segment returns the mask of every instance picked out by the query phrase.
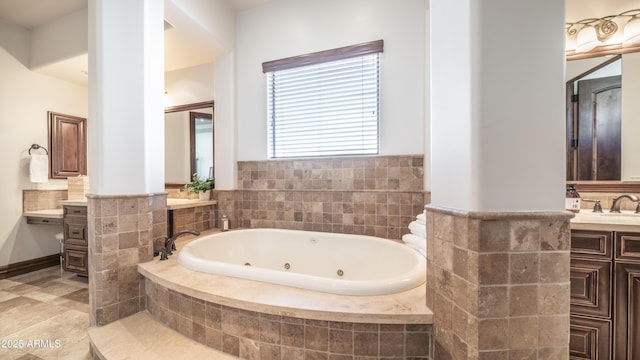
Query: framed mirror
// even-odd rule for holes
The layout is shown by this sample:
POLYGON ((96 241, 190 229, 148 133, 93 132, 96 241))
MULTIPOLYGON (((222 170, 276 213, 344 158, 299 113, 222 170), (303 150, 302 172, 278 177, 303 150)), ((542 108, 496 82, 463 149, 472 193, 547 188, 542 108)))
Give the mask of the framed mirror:
POLYGON ((567 126, 567 182, 578 183, 578 190, 610 192, 637 192, 640 188, 640 162, 637 155, 640 151, 640 146, 633 136, 640 131, 640 104, 633 100, 640 87, 640 52, 614 56, 567 61, 566 73, 567 77, 566 106, 567 126))
POLYGON ((194 173, 198 173, 201 178, 214 178, 215 169, 214 160, 214 124, 213 119, 214 105, 213 101, 202 102, 169 107, 165 108, 165 183, 167 187, 180 186, 190 182, 194 173))

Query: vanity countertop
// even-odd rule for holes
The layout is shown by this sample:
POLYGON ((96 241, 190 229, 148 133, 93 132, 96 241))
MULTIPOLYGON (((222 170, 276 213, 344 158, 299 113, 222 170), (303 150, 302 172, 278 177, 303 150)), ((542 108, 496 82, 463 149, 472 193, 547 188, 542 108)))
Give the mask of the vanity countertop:
POLYGON ((606 210, 602 213, 595 213, 589 210, 582 209, 580 213, 575 214, 575 216, 571 221, 571 229, 578 230, 592 230, 615 231, 625 231, 640 232, 640 214, 636 214, 632 211, 623 211, 620 213, 610 213, 606 210))
POLYGON ((60 203, 59 204, 63 206, 87 206, 87 201, 85 200, 62 200, 58 202, 60 203))
POLYGON ((167 210, 175 210, 179 209, 196 207, 213 205, 217 204, 217 200, 208 200, 204 201, 197 199, 185 199, 167 198, 167 210))
POLYGON ((35 210, 31 211, 27 211, 23 212, 23 216, 28 217, 49 218, 62 219, 63 217, 63 211, 62 207, 57 209, 35 210))

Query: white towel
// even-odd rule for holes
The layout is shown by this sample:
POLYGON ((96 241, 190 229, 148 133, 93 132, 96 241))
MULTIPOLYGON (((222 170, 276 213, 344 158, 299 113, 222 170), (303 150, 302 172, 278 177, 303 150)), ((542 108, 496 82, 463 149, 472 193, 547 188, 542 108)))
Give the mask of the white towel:
POLYGON ((416 219, 421 221, 424 222, 426 221, 426 215, 424 212, 416 216, 416 219))
POLYGON ((427 236, 426 231, 426 226, 425 224, 421 224, 416 221, 412 221, 409 225, 408 227, 411 232, 412 233, 424 238, 428 237, 427 236))
POLYGON ((44 183, 48 182, 48 155, 38 154, 32 154, 30 161, 30 181, 34 183, 44 183))
POLYGON ((402 236, 402 239, 406 245, 414 249, 426 257, 426 238, 423 238, 414 234, 406 234, 402 236))

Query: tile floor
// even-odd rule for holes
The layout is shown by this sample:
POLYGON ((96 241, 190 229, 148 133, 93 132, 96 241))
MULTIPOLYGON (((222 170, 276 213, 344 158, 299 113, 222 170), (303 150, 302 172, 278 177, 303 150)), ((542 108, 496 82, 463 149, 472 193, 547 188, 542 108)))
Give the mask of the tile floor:
POLYGON ((90 359, 87 331, 89 324, 88 286, 87 279, 62 270, 57 266, 0 280, 0 359, 5 360, 69 359, 78 360, 90 359))

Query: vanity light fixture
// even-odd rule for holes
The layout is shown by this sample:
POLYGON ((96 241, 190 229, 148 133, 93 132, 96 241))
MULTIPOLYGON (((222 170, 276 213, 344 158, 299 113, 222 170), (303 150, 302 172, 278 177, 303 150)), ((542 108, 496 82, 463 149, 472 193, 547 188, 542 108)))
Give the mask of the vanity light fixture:
POLYGON ((640 41, 640 12, 631 18, 625 26, 624 31, 624 38, 623 43, 628 44, 635 43, 640 41))
POLYGON ((566 30, 567 36, 572 37, 577 35, 575 52, 585 52, 589 51, 611 39, 619 31, 619 23, 621 26, 626 18, 624 25, 621 45, 628 45, 640 41, 640 9, 633 9, 621 13, 617 15, 611 15, 600 18, 591 18, 580 20, 576 22, 570 22, 566 23, 566 30))

